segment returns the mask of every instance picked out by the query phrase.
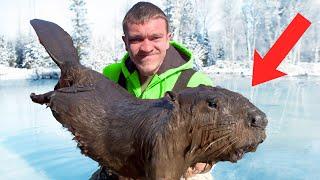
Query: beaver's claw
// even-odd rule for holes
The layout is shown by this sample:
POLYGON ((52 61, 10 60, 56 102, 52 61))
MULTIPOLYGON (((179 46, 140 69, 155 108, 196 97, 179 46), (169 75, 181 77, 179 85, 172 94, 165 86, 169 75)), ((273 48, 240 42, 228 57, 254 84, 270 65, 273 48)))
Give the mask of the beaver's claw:
POLYGON ((50 102, 51 96, 53 93, 53 91, 51 91, 49 92, 44 94, 36 95, 35 93, 31 93, 30 96, 30 97, 32 100, 34 102, 42 105, 43 104, 49 104, 50 102))

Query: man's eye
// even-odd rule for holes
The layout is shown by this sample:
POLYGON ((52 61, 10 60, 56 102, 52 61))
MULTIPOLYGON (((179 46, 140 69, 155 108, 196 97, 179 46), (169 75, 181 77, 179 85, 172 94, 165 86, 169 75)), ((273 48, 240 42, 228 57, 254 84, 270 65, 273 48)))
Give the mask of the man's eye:
POLYGON ((152 37, 151 40, 154 41, 161 39, 161 37, 159 37, 155 36, 157 37, 152 37))
POLYGON ((129 42, 132 43, 137 43, 142 41, 142 39, 136 38, 132 39, 129 39, 129 42))

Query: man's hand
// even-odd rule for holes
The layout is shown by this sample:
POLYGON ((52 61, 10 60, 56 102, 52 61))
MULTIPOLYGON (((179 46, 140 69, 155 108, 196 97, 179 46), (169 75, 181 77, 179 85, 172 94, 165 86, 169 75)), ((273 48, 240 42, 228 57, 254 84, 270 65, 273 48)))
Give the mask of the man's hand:
POLYGON ((193 167, 189 167, 187 170, 187 171, 184 176, 185 178, 189 178, 195 176, 197 174, 201 173, 205 173, 209 171, 211 171, 209 170, 213 167, 212 166, 211 164, 202 163, 198 163, 193 167))

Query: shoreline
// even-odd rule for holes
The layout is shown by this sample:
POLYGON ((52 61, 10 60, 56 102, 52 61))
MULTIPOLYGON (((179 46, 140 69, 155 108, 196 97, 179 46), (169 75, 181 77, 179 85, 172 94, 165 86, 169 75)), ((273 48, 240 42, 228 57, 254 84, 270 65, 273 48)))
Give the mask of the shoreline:
POLYGON ((0 66, 0 81, 13 80, 29 80, 48 79, 58 79, 60 76, 60 69, 54 68, 42 68, 34 69, 18 68, 8 67, 1 65, 0 66))
MULTIPOLYGON (((19 68, 7 67, 0 64, 0 81, 13 80, 29 80, 52 79, 59 79, 60 75, 60 68, 43 68, 31 69, 19 68)), ((210 77, 217 76, 231 76, 252 77, 252 70, 253 62, 251 61, 246 62, 238 61, 227 61, 217 61, 216 64, 208 67, 203 67, 199 70, 202 72, 209 75, 210 77)), ((314 78, 320 77, 320 63, 309 63, 301 62, 296 64, 282 63, 277 69, 286 73, 287 73, 286 77, 316 77, 314 78)))

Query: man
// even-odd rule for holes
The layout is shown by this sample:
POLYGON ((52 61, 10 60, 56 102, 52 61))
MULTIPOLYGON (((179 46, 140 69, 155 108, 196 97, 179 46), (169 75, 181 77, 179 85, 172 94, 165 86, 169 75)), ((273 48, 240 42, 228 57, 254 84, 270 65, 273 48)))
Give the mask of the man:
MULTIPOLYGON (((193 60, 193 54, 186 48, 177 42, 171 41, 171 35, 169 32, 169 27, 167 17, 161 9, 151 3, 145 2, 137 2, 127 13, 123 21, 123 28, 124 34, 123 38, 127 52, 120 62, 112 64, 104 68, 103 73, 106 77, 118 83, 136 97, 144 99, 155 99, 163 97, 166 91, 178 91, 188 87, 195 87, 201 84, 212 86, 212 81, 208 77, 201 73, 192 70, 193 60)), ((197 163, 195 167, 187 169, 186 176, 190 177, 198 173, 210 170, 210 166, 203 163, 197 163)))

